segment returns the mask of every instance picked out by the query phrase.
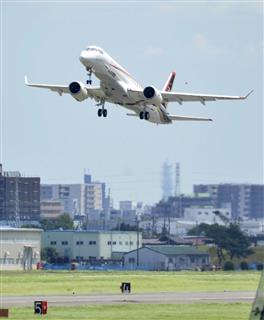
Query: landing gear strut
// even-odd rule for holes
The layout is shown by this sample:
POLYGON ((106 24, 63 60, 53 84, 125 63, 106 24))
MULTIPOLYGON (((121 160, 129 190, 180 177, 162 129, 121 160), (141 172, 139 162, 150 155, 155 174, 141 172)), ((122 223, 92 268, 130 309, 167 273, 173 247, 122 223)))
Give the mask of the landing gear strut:
POLYGON ((107 109, 104 108, 105 100, 103 99, 95 106, 102 106, 102 108, 99 108, 98 111, 98 117, 104 116, 102 117, 107 117, 107 109))
POLYGON ((143 112, 145 111, 141 111, 139 114, 139 116, 141 120, 146 119, 144 120, 149 120, 150 116, 149 112, 147 111, 143 112))
POLYGON ((88 68, 87 69, 88 81, 87 79, 86 83, 91 85, 92 83, 92 78, 91 80, 92 73, 92 69, 88 68))

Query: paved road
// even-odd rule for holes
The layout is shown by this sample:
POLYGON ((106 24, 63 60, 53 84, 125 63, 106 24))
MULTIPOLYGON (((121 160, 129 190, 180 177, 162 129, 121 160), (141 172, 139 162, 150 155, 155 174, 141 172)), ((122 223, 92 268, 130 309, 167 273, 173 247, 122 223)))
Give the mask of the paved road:
POLYGON ((98 294, 80 295, 76 294, 66 295, 55 295, 33 296, 11 296, 1 297, 3 302, 3 307, 22 306, 32 306, 35 300, 47 300, 50 306, 65 306, 76 305, 99 304, 133 304, 137 303, 156 304, 183 304, 198 303, 223 302, 227 303, 236 302, 252 302, 256 293, 252 291, 226 291, 224 292, 185 292, 163 293, 152 293, 130 294, 122 295, 124 294, 98 294))

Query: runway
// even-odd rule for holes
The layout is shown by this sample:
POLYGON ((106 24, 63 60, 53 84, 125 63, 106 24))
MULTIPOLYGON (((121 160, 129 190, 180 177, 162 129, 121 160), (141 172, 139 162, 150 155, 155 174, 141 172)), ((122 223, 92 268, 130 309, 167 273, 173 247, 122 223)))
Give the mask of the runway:
POLYGON ((60 295, 27 296, 9 296, 1 297, 3 306, 6 307, 11 307, 15 306, 17 307, 32 306, 34 301, 39 300, 44 300, 48 301, 49 306, 71 306, 78 305, 101 304, 181 304, 204 303, 223 303, 246 302, 252 302, 255 296, 255 291, 225 291, 223 292, 186 292, 160 293, 118 294, 92 294, 86 295, 82 294, 60 295))

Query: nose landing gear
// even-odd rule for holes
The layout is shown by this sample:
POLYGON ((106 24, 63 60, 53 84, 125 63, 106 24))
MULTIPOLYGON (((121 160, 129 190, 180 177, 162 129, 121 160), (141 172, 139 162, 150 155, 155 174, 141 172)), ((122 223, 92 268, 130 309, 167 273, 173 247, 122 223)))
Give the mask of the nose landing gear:
POLYGON ((88 81, 87 79, 86 83, 89 85, 90 84, 91 86, 92 82, 92 78, 91 80, 92 74, 92 69, 91 68, 87 68, 88 81))

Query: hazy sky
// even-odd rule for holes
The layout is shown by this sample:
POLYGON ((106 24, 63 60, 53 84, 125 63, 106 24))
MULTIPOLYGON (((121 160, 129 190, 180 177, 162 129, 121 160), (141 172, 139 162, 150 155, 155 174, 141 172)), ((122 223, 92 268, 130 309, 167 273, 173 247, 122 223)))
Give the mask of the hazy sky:
POLYGON ((263 79, 262 75, 263 33, 263 4, 251 2, 220 3, 213 1, 204 2, 174 3, 115 3, 61 2, 47 3, 39 1, 25 3, 8 1, 2 3, 2 127, 2 162, 5 170, 19 170, 26 175, 39 175, 43 183, 58 183, 81 182, 84 168, 88 168, 95 179, 105 181, 110 188, 115 201, 130 199, 153 203, 161 198, 161 165, 167 159, 170 163, 181 162, 181 192, 191 192, 193 183, 236 182, 263 183, 263 177, 263 111, 263 79), (176 122, 171 125, 155 125, 126 116, 126 109, 107 104, 109 115, 106 119, 98 118, 95 103, 90 100, 79 103, 68 95, 60 96, 52 91, 24 87, 24 75, 28 75, 30 81, 43 83, 68 84, 74 80, 86 82, 86 73, 79 60, 81 50, 91 44, 100 45, 144 86, 153 84, 161 89, 170 71, 175 70, 177 74, 174 86, 175 91, 219 94, 242 95, 254 88, 254 94, 245 101, 208 103, 205 107, 198 103, 187 103, 181 106, 173 102, 168 109, 174 114, 210 117, 215 120, 211 123, 176 122))

